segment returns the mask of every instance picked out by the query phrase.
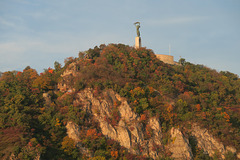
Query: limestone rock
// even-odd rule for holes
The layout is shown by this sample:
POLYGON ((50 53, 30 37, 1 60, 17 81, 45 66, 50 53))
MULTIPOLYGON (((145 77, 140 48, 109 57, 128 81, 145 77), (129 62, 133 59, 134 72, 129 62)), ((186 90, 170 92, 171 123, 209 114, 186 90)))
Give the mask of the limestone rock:
POLYGON ((47 93, 43 93, 43 97, 47 105, 48 103, 48 105, 51 104, 51 96, 47 93))
POLYGON ((162 133, 159 119, 155 118, 157 117, 153 117, 149 119, 149 124, 151 128, 153 131, 153 136, 154 142, 158 145, 162 145, 162 140, 161 142, 162 138, 162 133))
POLYGON ((236 147, 235 149, 233 146, 227 146, 226 149, 226 153, 229 152, 231 152, 236 155, 237 158, 240 159, 240 153, 237 153, 236 147))
POLYGON ((121 115, 121 119, 122 117, 125 121, 129 122, 133 120, 136 120, 137 116, 137 114, 133 112, 129 105, 128 104, 126 100, 124 100, 119 107, 119 111, 121 115))
POLYGON ((147 146, 148 148, 148 153, 151 158, 156 159, 157 159, 159 155, 158 152, 156 152, 155 148, 154 150, 155 145, 154 147, 155 144, 154 139, 150 139, 148 142, 147 146))
POLYGON ((88 157, 93 157, 93 153, 91 151, 84 147, 82 145, 80 142, 79 135, 80 137, 80 129, 78 125, 70 121, 68 121, 66 126, 67 132, 68 137, 74 140, 76 144, 77 148, 78 147, 82 154, 84 154, 88 157))
POLYGON ((236 153, 236 149, 235 148, 231 146, 227 146, 226 149, 226 151, 229 151, 235 154, 236 153))
POLYGON ((68 66, 68 67, 63 73, 61 76, 62 77, 62 81, 59 83, 58 84, 58 89, 62 92, 74 92, 75 90, 74 88, 70 87, 70 85, 72 77, 76 76, 77 71, 77 67, 75 62, 74 62, 72 63, 68 66))
POLYGON ((120 145, 128 149, 130 153, 136 154, 140 154, 144 155, 149 156, 155 159, 159 156, 157 150, 152 150, 154 145, 162 145, 161 140, 162 142, 162 133, 160 123, 157 118, 151 118, 148 123, 152 130, 153 130, 153 134, 151 138, 147 140, 144 140, 144 135, 145 129, 139 119, 139 116, 132 110, 127 101, 127 100, 116 93, 112 90, 105 90, 101 95, 97 97, 93 95, 93 89, 87 88, 77 94, 77 97, 74 104, 81 104, 82 108, 87 112, 94 117, 94 119, 98 121, 101 129, 102 134, 120 143, 120 145), (118 123, 115 127, 105 119, 112 119, 117 117, 112 117, 113 110, 117 111, 116 110, 117 108, 120 118, 118 123), (136 146, 141 146, 142 150, 141 153, 136 146), (117 101, 121 102, 117 106, 113 103, 117 101))
POLYGON ((132 142, 137 143, 142 143, 144 141, 143 128, 142 124, 140 123, 134 122, 136 123, 132 123, 131 126, 128 127, 130 132, 132 136, 131 135, 132 139, 132 142))
POLYGON ((172 128, 170 132, 171 132, 171 136, 172 140, 171 144, 169 145, 169 149, 172 153, 172 157, 175 159, 184 160, 182 159, 187 159, 191 160, 193 157, 193 156, 189 143, 188 139, 185 138, 179 129, 172 128))
POLYGON ((70 121, 68 123, 67 121, 66 130, 67 128, 67 133, 68 137, 72 139, 77 142, 81 141, 80 140, 79 138, 80 134, 80 131, 79 126, 74 123, 70 121))
POLYGON ((131 139, 130 134, 127 128, 119 126, 118 128, 117 126, 117 140, 119 141, 120 145, 126 147, 124 148, 130 149, 131 147, 131 139))
POLYGON ((113 128, 111 124, 108 123, 104 120, 100 120, 99 118, 100 127, 102 131, 103 135, 104 135, 112 139, 115 139, 116 141, 117 137, 117 133, 115 129, 116 128, 113 128))
POLYGON ((238 153, 237 156, 238 159, 240 159, 240 153, 238 153))
POLYGON ((36 160, 41 160, 41 155, 40 154, 36 154, 38 155, 33 159, 36 160))
POLYGON ((207 129, 202 129, 198 126, 195 124, 194 123, 193 128, 192 135, 196 137, 198 147, 202 148, 203 150, 209 154, 209 156, 213 156, 216 151, 218 151, 221 155, 221 156, 224 160, 224 155, 226 152, 224 145, 222 143, 217 141, 212 135, 210 135, 207 129))
POLYGON ((125 127, 126 126, 126 122, 125 124, 124 120, 121 119, 118 124, 118 126, 125 127))
MULTIPOLYGON (((158 151, 154 149, 156 146, 165 149, 162 140, 162 134, 161 125, 159 119, 155 117, 150 118, 148 122, 141 123, 138 113, 137 115, 129 105, 126 99, 110 89, 103 91, 100 95, 96 96, 91 88, 87 88, 77 93, 77 94, 74 106, 82 106, 82 109, 85 110, 88 115, 93 117, 99 124, 102 134, 118 142, 129 150, 132 154, 140 154, 148 156, 156 160, 159 156, 158 151), (144 136, 146 124, 150 127, 152 131, 151 137, 147 139, 144 136), (118 124, 112 124, 110 119, 114 119, 113 114, 117 111, 119 114, 118 124), (138 148, 140 145, 141 151, 138 148)), ((235 153, 239 159, 240 157, 240 153, 237 154, 235 148, 230 146, 225 148, 222 143, 219 142, 210 135, 206 129, 202 129, 195 125, 192 130, 192 134, 196 139, 198 143, 197 145, 211 156, 217 151, 222 154, 221 155, 224 159, 224 154, 228 151, 235 153)), ((173 142, 168 146, 170 151, 173 153, 172 157, 176 159, 192 159, 193 155, 188 141, 181 132, 180 130, 173 128, 171 130, 171 135, 173 142)), ((76 62, 71 63, 62 75, 62 81, 57 85, 61 92, 75 92, 74 88, 71 87, 72 79, 74 77, 78 74, 77 69, 76 62)), ((68 122, 66 127, 68 136, 75 140, 79 148, 87 153, 90 153, 82 147, 79 138, 79 127, 72 122, 68 122)), ((48 95, 44 95, 45 99, 49 99, 48 95)), ((155 91, 157 95, 160 92, 155 91)))
POLYGON ((9 158, 9 160, 17 160, 17 157, 13 154, 15 153, 12 153, 9 158))

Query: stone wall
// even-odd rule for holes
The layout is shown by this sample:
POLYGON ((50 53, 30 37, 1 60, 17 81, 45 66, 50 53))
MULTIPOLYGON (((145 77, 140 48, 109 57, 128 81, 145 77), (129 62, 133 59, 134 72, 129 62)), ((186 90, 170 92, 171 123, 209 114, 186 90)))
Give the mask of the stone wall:
POLYGON ((176 63, 174 61, 174 57, 170 55, 156 54, 156 56, 157 58, 165 63, 175 65, 176 63))

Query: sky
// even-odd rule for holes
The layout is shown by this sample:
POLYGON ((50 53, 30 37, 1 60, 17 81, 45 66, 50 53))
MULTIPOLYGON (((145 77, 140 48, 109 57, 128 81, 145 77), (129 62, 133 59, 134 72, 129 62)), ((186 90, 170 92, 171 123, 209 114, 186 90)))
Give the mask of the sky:
POLYGON ((141 35, 142 45, 148 49, 152 49, 156 54, 169 54, 169 43, 171 47, 171 54, 176 62, 183 57, 189 62, 196 64, 202 64, 218 71, 229 71, 240 76, 240 0, 120 0, 18 0, 0 0, 0 72, 16 70, 21 71, 28 66, 37 70, 39 73, 48 68, 53 67, 56 60, 64 66, 64 60, 68 57, 77 57, 80 51, 85 51, 89 49, 102 44, 119 43, 134 46, 136 34, 136 29, 133 23, 137 21, 141 23, 140 31, 141 35))

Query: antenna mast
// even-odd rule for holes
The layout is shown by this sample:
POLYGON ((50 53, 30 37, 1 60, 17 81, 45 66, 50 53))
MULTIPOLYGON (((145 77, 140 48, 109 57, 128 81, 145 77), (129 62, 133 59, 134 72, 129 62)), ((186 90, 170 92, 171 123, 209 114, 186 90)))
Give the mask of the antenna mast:
POLYGON ((169 56, 171 53, 171 47, 169 42, 169 56))

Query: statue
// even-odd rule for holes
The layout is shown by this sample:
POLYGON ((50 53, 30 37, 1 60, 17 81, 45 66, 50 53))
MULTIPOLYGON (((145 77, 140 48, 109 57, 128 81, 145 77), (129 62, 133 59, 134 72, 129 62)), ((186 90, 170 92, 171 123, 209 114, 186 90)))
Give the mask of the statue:
POLYGON ((140 37, 140 33, 139 29, 140 27, 140 22, 135 22, 134 25, 136 26, 137 32, 137 36, 140 37))

